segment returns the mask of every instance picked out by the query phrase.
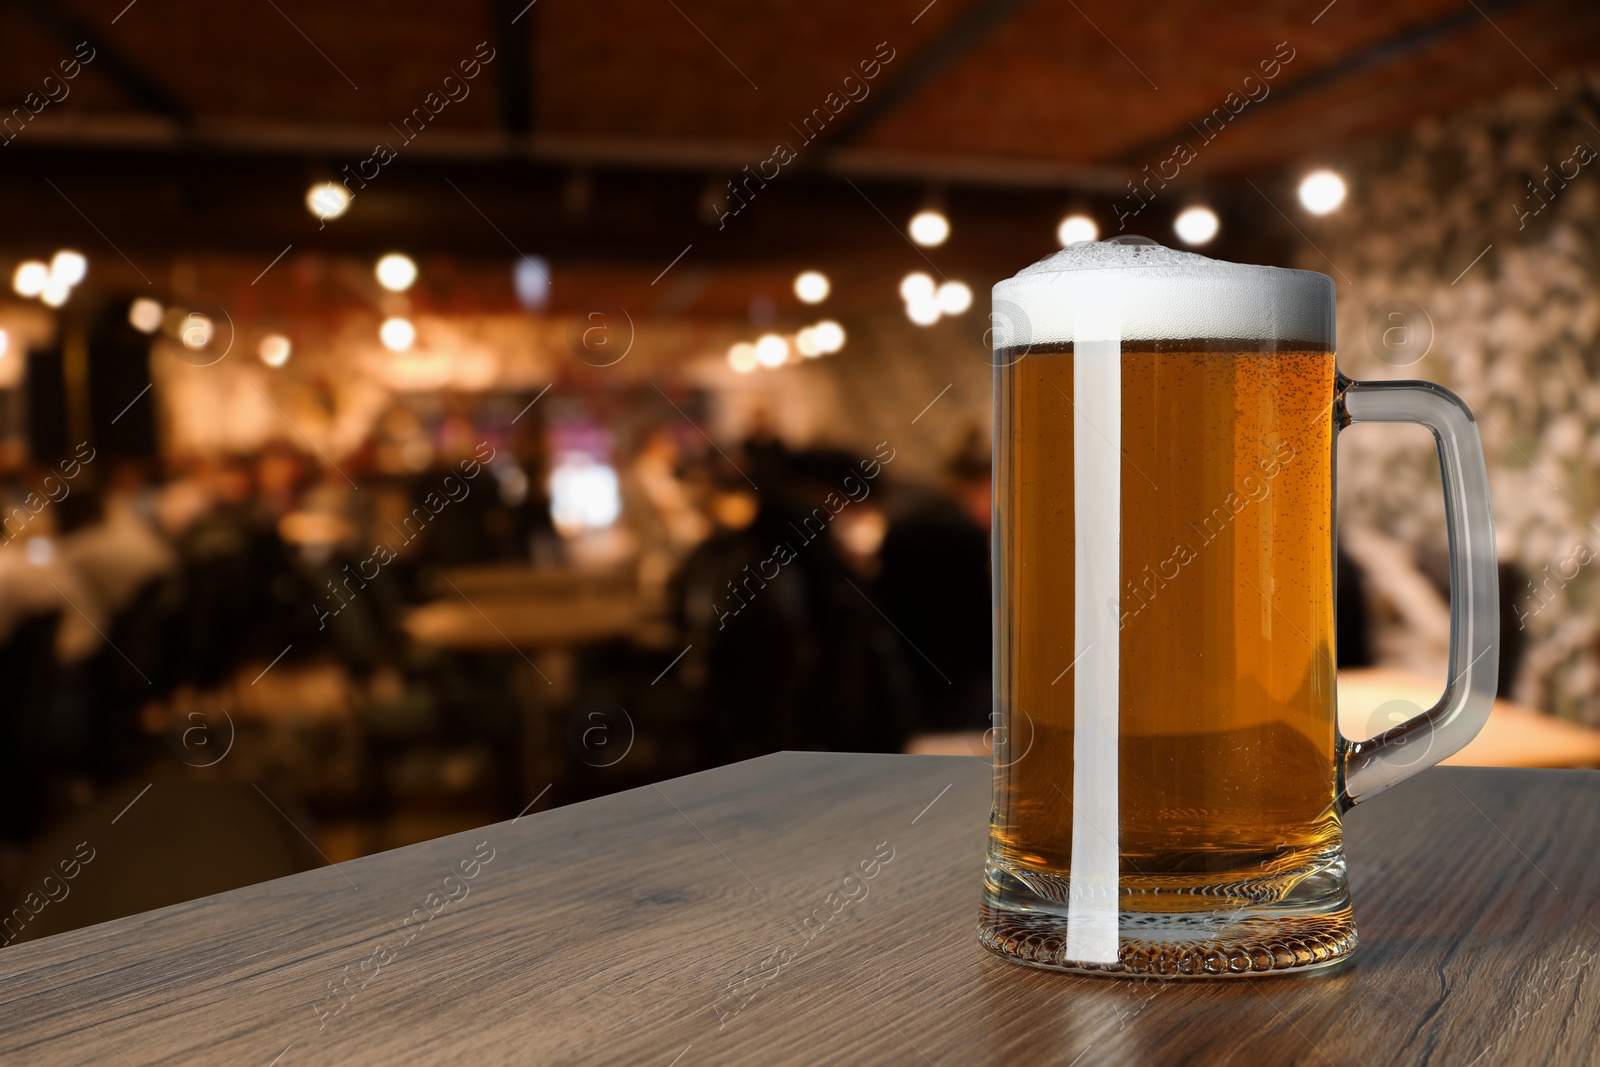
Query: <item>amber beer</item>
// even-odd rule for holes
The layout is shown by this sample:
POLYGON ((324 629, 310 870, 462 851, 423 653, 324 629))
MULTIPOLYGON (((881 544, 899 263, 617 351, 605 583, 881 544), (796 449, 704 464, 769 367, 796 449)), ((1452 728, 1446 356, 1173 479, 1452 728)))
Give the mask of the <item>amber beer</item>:
POLYGON ((1349 381, 1335 371, 1333 281, 1317 273, 1223 263, 1133 238, 1076 244, 994 286, 993 354, 995 366, 995 787, 979 939, 1014 962, 1081 972, 1182 978, 1315 970, 1342 962, 1355 948, 1339 819, 1349 807, 1461 749, 1487 720, 1497 686, 1498 590, 1487 473, 1475 424, 1462 400, 1431 382, 1349 381), (1446 498, 1452 614, 1449 675, 1438 703, 1375 737, 1348 741, 1337 734, 1334 658, 1334 434, 1361 421, 1425 425, 1435 438, 1446 498))
MULTIPOLYGON (((1241 899, 1270 900, 1283 888, 1278 875, 1313 865, 1338 835, 1334 780, 1331 421, 1333 354, 1296 341, 1274 347, 1188 339, 1122 351, 1122 529, 1118 636, 1122 663, 1145 665, 1121 674, 1119 762, 1123 887, 1149 893, 1158 910, 1193 910, 1192 888, 1224 883, 1241 899)), ((1072 616, 1060 607, 1074 598, 1073 509, 1060 504, 1073 496, 1073 356, 1069 345, 1039 346, 1004 374, 1011 433, 1001 462, 1011 467, 998 503, 998 528, 1014 533, 1001 580, 1011 592, 999 624, 1005 691, 1017 717, 1014 741, 1032 749, 999 772, 1004 776, 994 823, 995 856, 1009 865, 1047 879, 1070 866, 1074 691, 1060 674, 1076 656, 1072 616)))
MULTIPOLYGON (((1178 321, 1171 337, 1100 337, 1079 352, 1072 341, 1036 340, 996 350, 996 473, 997 701, 1005 723, 997 766, 983 935, 989 947, 1018 956, 1059 934, 1046 965, 1202 972, 1229 968, 1228 953, 1289 956, 1296 966, 1337 959, 1354 942, 1345 898, 1335 766, 1332 442, 1335 367, 1329 327, 1317 320, 1300 336, 1185 336, 1178 321), (1241 919, 1306 913, 1294 929, 1260 939, 1236 935, 1241 919), (1091 926, 1097 898, 1102 931, 1068 950, 1073 919, 1091 926), (1105 688, 1087 713, 1080 707, 1089 668, 1105 688), (1130 921, 1164 932, 1144 943, 1127 936, 1130 921), (1099 853, 1100 876, 1074 880, 1074 859, 1091 868, 1099 853), (1084 714, 1098 715, 1099 738, 1079 737, 1084 714), (1098 555, 1087 574, 1082 559, 1086 527, 1098 555), (1078 582, 1099 582, 1086 609, 1078 582), (1101 480, 1086 497, 1080 478, 1101 480)), ((1122 280, 1079 298, 1084 318, 1110 315, 1117 330, 1149 334, 1139 277, 1122 280)), ((1133 245, 1129 258, 1171 257, 1181 267, 1201 258, 1133 245)), ((1287 316, 1261 315, 1276 332, 1287 316)), ((1171 298, 1166 281, 1149 298, 1171 298)), ((1203 296, 1204 278, 1186 279, 1203 296)))

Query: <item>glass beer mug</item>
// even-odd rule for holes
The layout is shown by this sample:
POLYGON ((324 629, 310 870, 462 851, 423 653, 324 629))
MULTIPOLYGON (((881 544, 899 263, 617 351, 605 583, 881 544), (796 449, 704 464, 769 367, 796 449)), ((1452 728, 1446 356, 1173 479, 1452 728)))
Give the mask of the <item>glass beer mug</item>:
POLYGON ((1138 976, 1203 977, 1311 970, 1340 963, 1355 947, 1340 818, 1352 805, 1462 748, 1486 721, 1497 683, 1498 597, 1486 469, 1474 421, 1456 396, 1428 382, 1348 381, 1334 367, 1334 282, 1323 274, 1220 262, 1137 238, 1075 244, 995 286, 995 788, 979 939, 987 948, 1015 961, 1065 970, 1138 976), (1443 477, 1450 552, 1451 630, 1449 682, 1437 705, 1367 741, 1341 738, 1335 715, 1334 434, 1355 422, 1418 422, 1434 434, 1443 477))

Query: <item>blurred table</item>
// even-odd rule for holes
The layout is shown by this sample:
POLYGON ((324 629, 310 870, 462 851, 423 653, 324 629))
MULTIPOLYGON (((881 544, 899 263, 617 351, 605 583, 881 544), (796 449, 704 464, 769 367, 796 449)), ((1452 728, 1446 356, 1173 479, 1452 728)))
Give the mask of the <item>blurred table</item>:
MULTIPOLYGON (((1508 701, 1497 700, 1483 729, 1467 746, 1442 762, 1445 766, 1476 766, 1564 768, 1600 768, 1600 730, 1569 722, 1508 701)), ((1353 740, 1371 737, 1433 705, 1442 693, 1443 683, 1403 671, 1386 668, 1341 670, 1338 677, 1338 717, 1342 735, 1353 740)), ((906 751, 921 755, 983 755, 988 751, 986 736, 980 732, 917 735, 910 740, 906 751)))
POLYGON ((521 725, 517 766, 523 796, 534 797, 571 772, 566 736, 577 692, 574 650, 588 644, 641 636, 649 622, 646 603, 634 588, 631 574, 509 564, 490 564, 441 570, 432 584, 438 599, 406 611, 401 624, 414 641, 455 652, 514 655, 514 693, 521 725))
POLYGON ((495 598, 455 596, 434 601, 407 611, 402 624, 413 639, 453 650, 487 652, 512 650, 529 651, 580 644, 628 636, 641 625, 641 607, 633 596, 558 598, 519 596, 495 598))
POLYGON ((990 798, 990 770, 983 759, 783 753, 0 950, 0 1063, 40 1064, 192 1062, 296 1065, 395 1062, 677 1064, 1104 1064, 1181 1062, 1255 1064, 1590 1063, 1600 1034, 1595 962, 1600 950, 1600 772, 1434 769, 1376 798, 1346 817, 1360 947, 1351 967, 1324 976, 1175 984, 1066 975, 1019 967, 979 948, 975 924, 990 798))

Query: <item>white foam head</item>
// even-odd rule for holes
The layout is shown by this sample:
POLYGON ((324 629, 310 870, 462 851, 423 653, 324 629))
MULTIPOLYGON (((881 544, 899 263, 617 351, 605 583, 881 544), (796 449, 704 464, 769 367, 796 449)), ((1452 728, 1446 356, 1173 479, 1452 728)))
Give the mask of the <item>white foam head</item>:
POLYGON ((1162 246, 1145 238, 1123 236, 1100 242, 1079 242, 1029 266, 993 288, 993 344, 996 349, 1042 344, 1090 341, 1237 339, 1261 342, 1298 341, 1333 349, 1335 340, 1333 279, 1316 272, 1230 263, 1162 246))

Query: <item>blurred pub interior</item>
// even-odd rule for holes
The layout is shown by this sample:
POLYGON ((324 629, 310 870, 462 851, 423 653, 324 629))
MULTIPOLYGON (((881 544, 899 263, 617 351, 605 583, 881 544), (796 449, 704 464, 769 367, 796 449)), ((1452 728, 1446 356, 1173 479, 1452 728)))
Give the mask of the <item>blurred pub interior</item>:
MULTIPOLYGON (((1428 377, 1473 403, 1491 466, 1505 606, 1501 704, 1470 762, 1552 766, 1600 765, 1600 291, 1600 9, 1582 0, 1116 4, 1005 0, 743 6, 716 0, 214 5, 185 0, 0 1, 0 497, 0 911, 10 943, 785 748, 984 754, 990 712, 988 287, 1071 240, 1135 233, 1226 259, 1319 269, 1337 281, 1341 368, 1353 377, 1428 377), (40 872, 87 840, 95 853, 66 899, 16 912, 40 872)), ((1441 501, 1430 439, 1414 427, 1366 427, 1341 439, 1339 650, 1344 730, 1362 738, 1388 727, 1387 698, 1429 703, 1443 685, 1448 614, 1441 501)))

